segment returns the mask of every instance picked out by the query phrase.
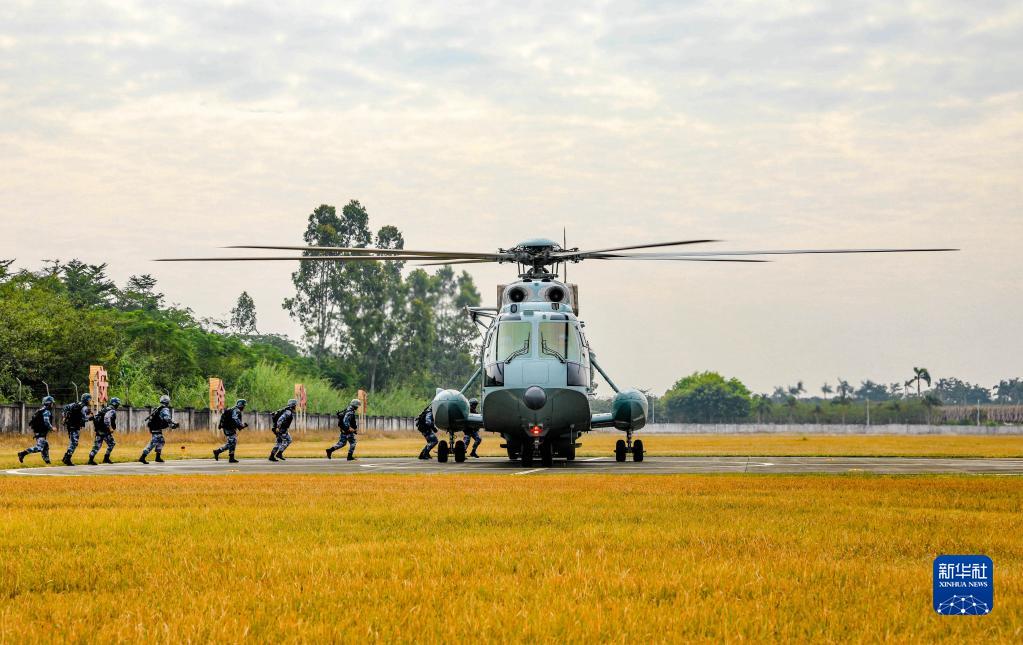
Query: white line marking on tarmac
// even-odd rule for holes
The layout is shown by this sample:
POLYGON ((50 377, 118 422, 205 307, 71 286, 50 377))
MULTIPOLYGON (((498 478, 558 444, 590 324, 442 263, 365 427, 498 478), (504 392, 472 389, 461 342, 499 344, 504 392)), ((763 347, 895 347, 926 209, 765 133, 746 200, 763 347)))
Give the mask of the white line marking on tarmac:
POLYGON ((523 475, 541 471, 546 469, 542 468, 537 468, 535 469, 534 469, 523 471, 513 473, 513 475, 523 475))
POLYGON ((602 460, 605 458, 603 457, 596 457, 592 458, 584 459, 583 461, 589 462, 602 460))
POLYGON ((381 464, 360 464, 359 463, 360 467, 366 468, 370 468, 377 467, 381 464))

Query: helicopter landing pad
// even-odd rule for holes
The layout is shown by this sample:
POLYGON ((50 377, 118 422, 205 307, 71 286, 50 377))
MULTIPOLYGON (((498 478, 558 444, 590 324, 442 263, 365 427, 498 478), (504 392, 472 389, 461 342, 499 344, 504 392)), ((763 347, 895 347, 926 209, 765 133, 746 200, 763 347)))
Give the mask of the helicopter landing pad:
POLYGON ((42 476, 145 475, 169 474, 178 475, 247 474, 345 474, 368 473, 413 474, 485 474, 515 476, 530 476, 548 474, 693 474, 722 473, 769 474, 962 474, 1023 475, 1023 459, 1007 458, 915 458, 881 457, 702 457, 649 457, 641 463, 632 462, 616 463, 613 457, 583 457, 571 462, 556 460, 552 467, 543 467, 537 462, 530 466, 500 458, 473 459, 464 463, 424 461, 413 458, 364 458, 350 462, 341 459, 295 458, 276 463, 254 459, 245 459, 236 464, 205 459, 171 460, 165 463, 145 465, 133 462, 94 466, 16 468, 0 472, 9 475, 42 476))

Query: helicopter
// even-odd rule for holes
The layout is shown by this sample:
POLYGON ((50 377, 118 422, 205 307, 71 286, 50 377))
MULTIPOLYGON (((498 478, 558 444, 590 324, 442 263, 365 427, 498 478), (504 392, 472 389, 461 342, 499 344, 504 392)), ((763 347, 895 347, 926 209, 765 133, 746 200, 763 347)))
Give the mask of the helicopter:
POLYGON ((225 248, 304 252, 301 256, 277 257, 165 258, 156 261, 326 261, 331 262, 410 261, 422 266, 493 263, 518 265, 518 280, 498 287, 496 307, 468 307, 465 312, 481 331, 482 339, 476 371, 460 389, 438 389, 430 405, 437 428, 448 433, 449 440, 438 443, 438 460, 445 463, 452 454, 456 463, 465 461, 465 444, 454 435, 472 429, 500 434, 509 459, 530 467, 536 459, 549 468, 556 457, 574 462, 581 435, 595 429, 613 428, 626 434, 615 442, 614 460, 643 462, 645 451, 643 441, 632 436, 646 425, 648 406, 647 396, 635 388, 620 389, 602 367, 584 332, 585 323, 579 319, 579 287, 562 279, 568 265, 587 260, 613 261, 718 262, 758 263, 770 261, 763 256, 811 254, 846 254, 957 251, 951 248, 902 248, 810 249, 743 251, 693 251, 677 249, 719 240, 695 239, 582 250, 544 238, 533 238, 496 252, 414 250, 354 247, 239 245, 225 248), (598 374, 614 391, 609 412, 593 413, 598 374), (480 412, 471 412, 466 395, 480 379, 482 392, 480 412), (644 250, 674 247, 671 251, 648 252, 644 250))

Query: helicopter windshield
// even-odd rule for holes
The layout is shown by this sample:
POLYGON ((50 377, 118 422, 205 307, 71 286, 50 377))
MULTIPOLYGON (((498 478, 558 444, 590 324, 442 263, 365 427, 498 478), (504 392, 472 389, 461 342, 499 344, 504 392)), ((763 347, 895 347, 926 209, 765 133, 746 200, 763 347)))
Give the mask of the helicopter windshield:
POLYGON ((581 347, 578 332, 566 322, 543 322, 539 324, 541 340, 541 358, 556 359, 562 362, 570 362, 579 363, 581 359, 581 347))
POLYGON ((509 362, 516 357, 530 354, 530 344, 532 324, 528 322, 501 322, 498 329, 496 345, 497 345, 497 354, 496 358, 498 362, 509 362))

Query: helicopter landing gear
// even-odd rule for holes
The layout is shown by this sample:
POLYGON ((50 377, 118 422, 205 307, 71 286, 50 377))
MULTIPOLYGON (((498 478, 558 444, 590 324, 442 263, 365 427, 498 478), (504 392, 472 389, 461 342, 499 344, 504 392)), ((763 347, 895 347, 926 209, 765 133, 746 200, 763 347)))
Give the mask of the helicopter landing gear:
POLYGON ((448 442, 445 440, 441 440, 438 445, 437 457, 439 463, 447 463, 450 451, 448 442))
POLYGON ((457 440, 454 445, 454 455, 456 463, 463 463, 466 458, 466 448, 464 442, 461 440, 457 440))
POLYGON ((644 448, 642 440, 637 440, 633 443, 631 431, 627 431, 626 439, 617 441, 615 447, 615 458, 616 462, 626 462, 627 454, 632 453, 634 462, 642 462, 644 458, 644 448))
POLYGON ((553 464, 553 449, 551 443, 545 441, 540 447, 541 464, 545 467, 551 467, 553 464))
POLYGON ((514 461, 519 459, 519 452, 512 444, 507 444, 503 446, 506 448, 508 457, 510 460, 514 461))
POLYGON ((524 444, 521 449, 521 453, 520 457, 522 466, 528 467, 533 465, 534 455, 534 451, 533 446, 528 445, 524 444))

